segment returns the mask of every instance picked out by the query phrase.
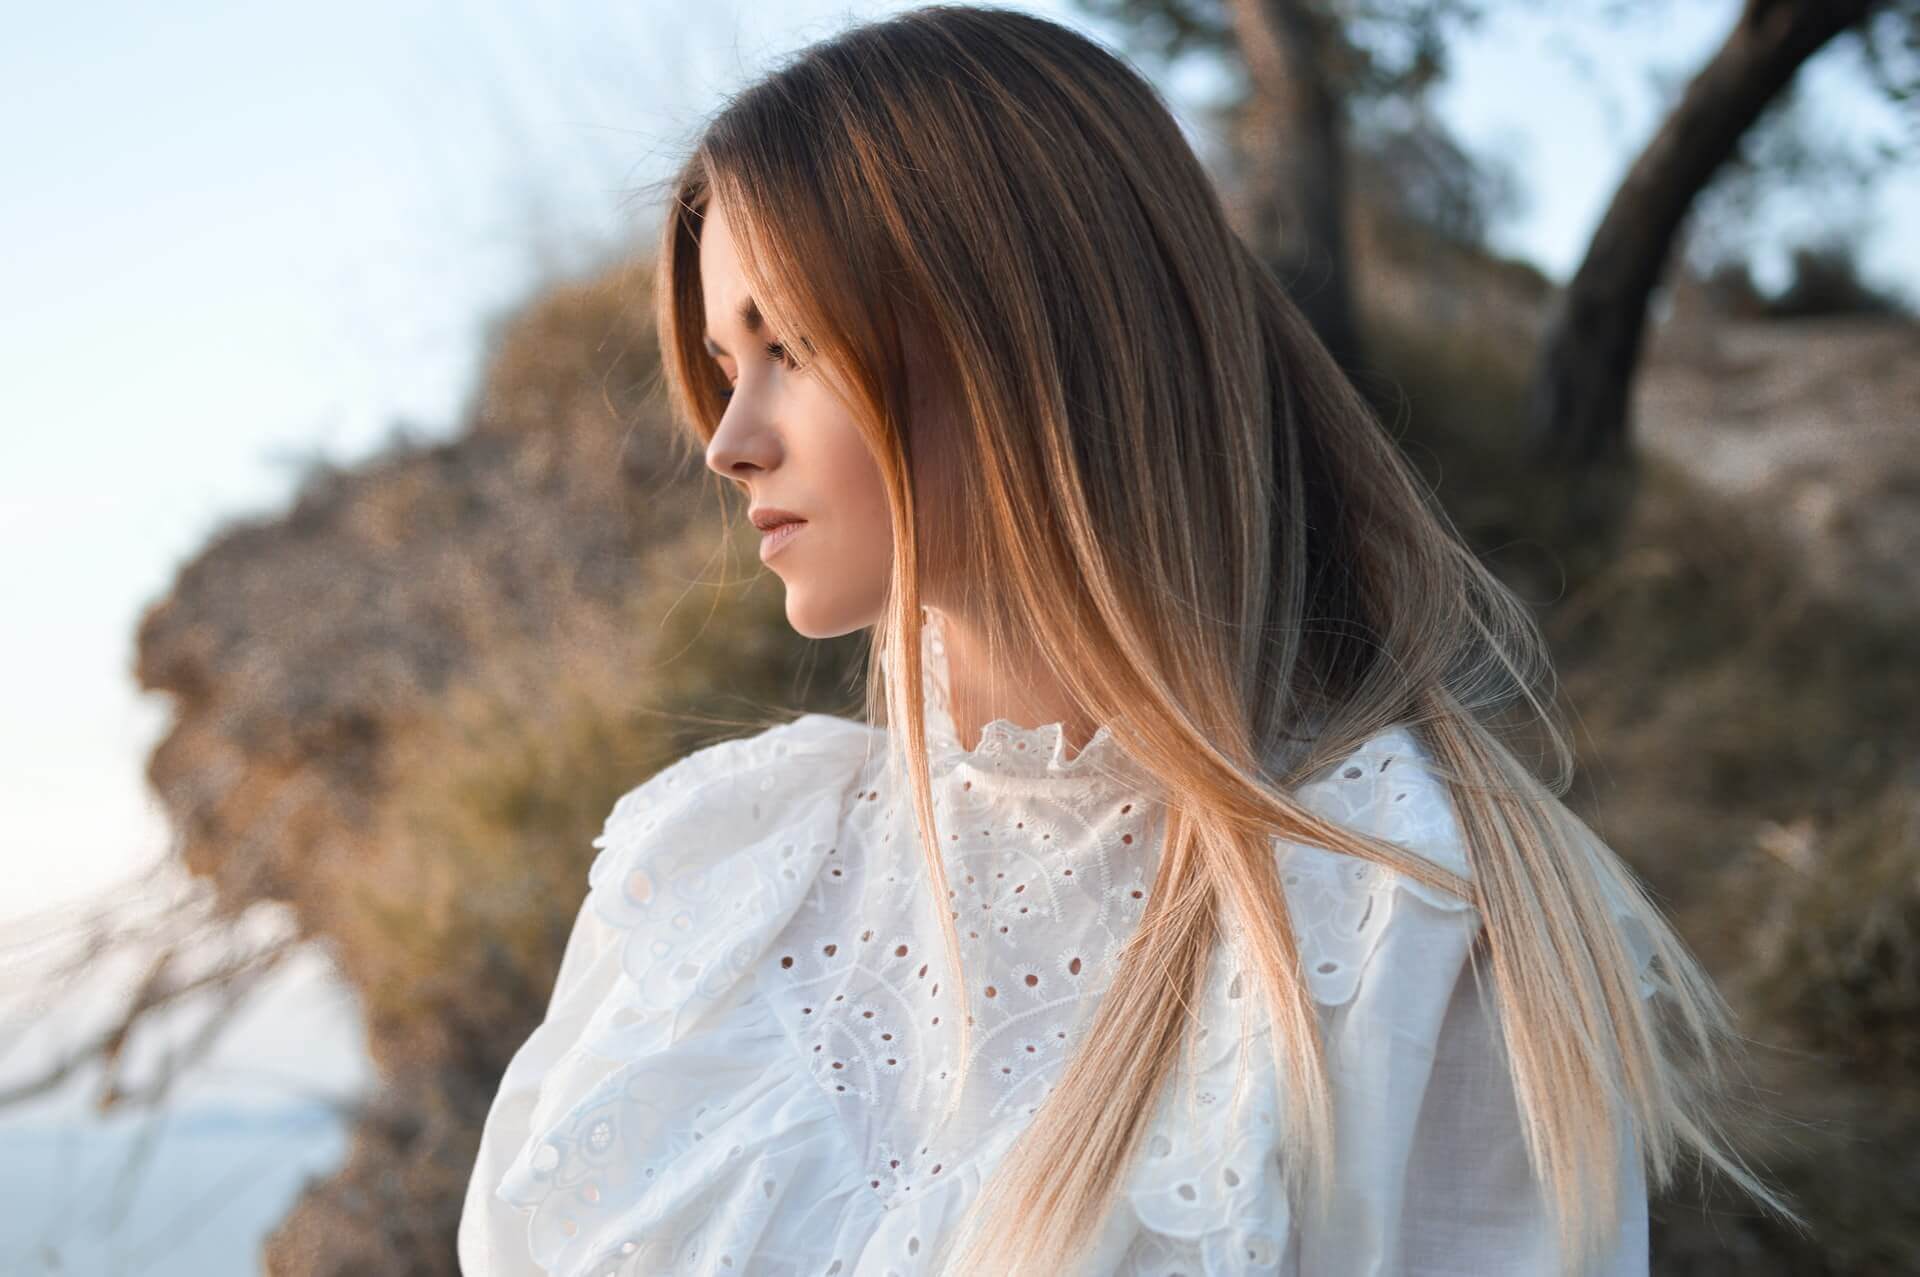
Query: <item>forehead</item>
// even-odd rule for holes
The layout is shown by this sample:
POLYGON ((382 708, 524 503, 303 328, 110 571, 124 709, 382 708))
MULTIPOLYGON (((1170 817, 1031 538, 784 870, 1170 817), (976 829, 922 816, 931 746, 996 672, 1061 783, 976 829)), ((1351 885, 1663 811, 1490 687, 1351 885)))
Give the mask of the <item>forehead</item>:
POLYGON ((749 293, 733 248, 733 235, 725 216, 715 210, 701 228, 701 302, 705 308, 705 344, 709 356, 722 357, 731 352, 714 341, 714 334, 727 334, 737 327, 755 335, 766 322, 760 313, 760 304, 749 293))
POLYGON ((751 333, 759 330, 761 318, 756 303, 748 293, 735 250, 730 225, 716 202, 711 202, 703 220, 700 236, 700 270, 705 332, 704 344, 709 352, 716 355, 726 353, 715 344, 715 335, 724 336, 739 327, 751 333))
POLYGON ((699 266, 703 288, 711 314, 717 300, 723 309, 742 291, 739 265, 729 223, 717 201, 710 201, 702 221, 699 239, 699 266))

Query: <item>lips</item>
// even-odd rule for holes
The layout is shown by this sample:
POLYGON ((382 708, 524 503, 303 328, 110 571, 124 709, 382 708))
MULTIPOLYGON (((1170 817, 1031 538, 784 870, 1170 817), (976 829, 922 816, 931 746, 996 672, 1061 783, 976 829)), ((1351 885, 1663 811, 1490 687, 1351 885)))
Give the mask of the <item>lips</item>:
POLYGON ((753 525, 763 533, 759 557, 764 561, 806 527, 807 519, 790 510, 768 505, 749 509, 748 516, 753 525))
POLYGON ((804 522, 805 518, 790 510, 769 505, 756 507, 749 510, 748 517, 755 527, 764 532, 788 522, 804 522))
POLYGON ((806 521, 795 519, 766 524, 760 545, 760 558, 764 561, 776 553, 788 542, 798 535, 807 525, 806 521))

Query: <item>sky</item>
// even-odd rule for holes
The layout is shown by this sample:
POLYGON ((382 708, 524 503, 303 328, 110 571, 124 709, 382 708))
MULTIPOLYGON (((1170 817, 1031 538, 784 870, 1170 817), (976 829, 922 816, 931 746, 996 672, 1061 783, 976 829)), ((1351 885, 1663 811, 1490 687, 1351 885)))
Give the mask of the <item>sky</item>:
MULTIPOLYGON (((131 675, 135 626, 186 560, 226 521, 281 510, 309 458, 351 465, 402 425, 421 438, 451 434, 475 379, 485 322, 539 286, 633 241, 633 189, 656 179, 718 96, 796 44, 908 4, 681 5, 340 0, 324 7, 180 3, 41 7, 12 21, 0 58, 9 110, 0 113, 0 456, 0 705, 0 937, 25 934, 25 915, 82 900, 165 858, 169 833, 142 777, 145 758, 166 726, 166 703, 138 692, 131 675)), ((1659 119, 1658 81, 1697 67, 1734 18, 1735 0, 1679 0, 1617 29, 1565 16, 1572 6, 1533 6, 1467 38, 1437 106, 1471 149, 1512 163, 1527 200, 1494 241, 1564 280, 1626 165, 1659 119)), ((252 1079, 260 1096, 342 1091, 366 1077, 353 1006, 317 958, 300 966, 222 1057, 226 1080, 252 1079)), ((1920 177, 1883 183, 1862 257, 1868 278, 1920 295, 1920 240, 1897 229, 1920 223, 1920 177)), ((1850 140, 1890 131, 1888 113, 1850 85, 1843 62, 1826 56, 1805 71, 1822 120, 1850 140)), ((1762 281, 1778 284, 1785 243, 1832 213, 1811 200, 1768 211, 1762 281)), ((53 1007, 37 1023, 51 1044, 80 1011, 53 1007)), ((1108 36, 1062 2, 1022 5, 1108 36)))

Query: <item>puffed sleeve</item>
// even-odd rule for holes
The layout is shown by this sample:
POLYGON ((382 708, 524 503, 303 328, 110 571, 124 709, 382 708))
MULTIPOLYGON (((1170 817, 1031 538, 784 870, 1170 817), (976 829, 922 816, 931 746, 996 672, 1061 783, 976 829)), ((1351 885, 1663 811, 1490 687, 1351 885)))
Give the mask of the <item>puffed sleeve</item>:
POLYGON ((698 1046, 676 1059, 675 1048, 707 1027, 747 989, 761 950, 791 917, 833 844, 844 794, 867 756, 874 728, 832 716, 808 714, 758 733, 697 749, 621 796, 607 817, 544 1016, 510 1059, 488 1112, 456 1231, 456 1253, 462 1277, 538 1277, 582 1267, 647 1187, 639 1175, 640 1145, 668 1144, 647 1106, 627 1104, 620 1078, 644 1069, 664 1096, 670 1080, 696 1090, 737 1085, 733 1073, 704 1064, 698 1046), (597 1143, 603 1124, 612 1143, 597 1143))
MULTIPOLYGON (((1356 885, 1372 884, 1348 904, 1329 888, 1311 890, 1313 872, 1328 883, 1347 883, 1320 866, 1329 855, 1295 848, 1288 878, 1300 877, 1296 923, 1323 983, 1315 985, 1334 1107, 1335 1165, 1329 1212, 1323 1221, 1300 1220, 1298 1277, 1536 1277, 1564 1272, 1546 1192, 1527 1159, 1512 1076, 1503 1047, 1481 912, 1470 903, 1388 869, 1340 859, 1356 885)), ((1301 794, 1323 813, 1397 843, 1467 878, 1472 873, 1456 808, 1419 741, 1404 731, 1380 737, 1301 794)), ((1591 1277, 1645 1277, 1649 1267, 1645 1180, 1635 1136, 1623 1128, 1618 1233, 1591 1277)), ((1642 965, 1642 997, 1652 992, 1645 968, 1651 946, 1623 909, 1616 914, 1628 946, 1642 965)))
MULTIPOLYGON (((1403 1206, 1399 1231, 1400 1271, 1409 1274, 1472 1274, 1476 1277, 1554 1273, 1562 1270, 1548 1200, 1526 1157, 1516 1096, 1491 1016, 1491 986, 1484 1006, 1469 970, 1463 970, 1447 1003, 1417 1115, 1406 1138, 1403 1206)), ((1619 1169, 1620 1221, 1607 1257, 1592 1270, 1593 1277, 1645 1277, 1649 1270, 1647 1192, 1639 1150, 1628 1130, 1619 1169)))
POLYGON ((576 1044, 619 971, 616 935, 583 899, 565 947, 545 1016, 512 1057, 488 1111, 457 1230, 457 1258, 462 1277, 546 1277, 546 1270, 534 1262, 528 1250, 526 1216, 493 1193, 536 1127, 536 1112, 544 1082, 576 1044))
MULTIPOLYGON (((1398 889, 1391 913, 1351 1000, 1323 1012, 1335 1111, 1336 1167, 1331 1207, 1324 1224, 1302 1226, 1299 1277, 1539 1277, 1564 1271, 1543 1185, 1532 1172, 1523 1142, 1517 1100, 1494 1020, 1490 976, 1483 1005, 1468 958, 1480 926, 1477 911, 1437 909, 1420 895, 1398 889)), ((1617 1239, 1591 1277, 1646 1277, 1649 1265, 1645 1181, 1637 1150, 1628 1134, 1620 1170, 1622 1210, 1617 1239)))

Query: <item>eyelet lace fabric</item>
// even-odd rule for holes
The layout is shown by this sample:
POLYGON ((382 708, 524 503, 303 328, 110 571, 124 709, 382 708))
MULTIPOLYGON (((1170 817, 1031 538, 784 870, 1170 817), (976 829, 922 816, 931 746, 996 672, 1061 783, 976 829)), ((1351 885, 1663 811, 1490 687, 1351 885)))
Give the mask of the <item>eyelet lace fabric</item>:
MULTIPOLYGON (((666 1273, 907 1277, 931 1273, 969 1203, 1065 1069, 1147 904, 1163 828, 1163 806, 1105 728, 1070 757, 1058 723, 1030 729, 997 719, 967 751, 954 735, 938 624, 926 628, 928 744, 948 896, 937 903, 921 860, 909 791, 893 783, 887 731, 819 713, 694 752, 621 797, 608 817, 545 1019, 511 1061, 489 1115, 458 1232, 465 1277, 666 1273), (934 909, 949 909, 960 933, 969 1002, 961 1007, 934 909), (937 1121, 954 1086, 961 1097, 951 1124, 937 1121), (963 1059, 958 1027, 971 1014, 974 1038, 963 1059)), ((1470 1020, 1458 988, 1480 921, 1468 903, 1351 856, 1276 840, 1275 850, 1334 1079, 1344 1191, 1328 1234, 1303 1236, 1289 1215, 1278 1164, 1280 1097, 1263 1003, 1233 943, 1222 945, 1209 971, 1196 1032, 1083 1271, 1145 1277, 1388 1273, 1412 1241, 1396 1232, 1422 1100, 1470 1020)), ((1453 812, 1415 737, 1396 726, 1300 787, 1296 796, 1324 816, 1403 845, 1467 877, 1470 870, 1453 812)), ((1620 1272, 1644 1271, 1644 1218, 1626 1221, 1620 1272)))

